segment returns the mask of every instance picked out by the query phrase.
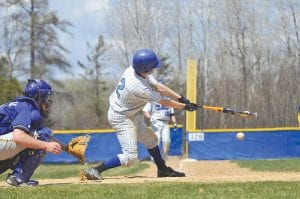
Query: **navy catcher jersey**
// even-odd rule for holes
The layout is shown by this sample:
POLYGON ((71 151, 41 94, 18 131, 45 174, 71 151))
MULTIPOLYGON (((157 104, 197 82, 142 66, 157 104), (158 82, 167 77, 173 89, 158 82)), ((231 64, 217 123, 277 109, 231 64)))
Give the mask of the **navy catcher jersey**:
POLYGON ((36 113, 38 110, 38 108, 36 104, 31 98, 19 97, 14 100, 15 101, 9 102, 8 102, 0 106, 0 135, 3 135, 12 131, 16 128, 21 129, 28 133, 29 133, 33 130, 32 127, 37 125, 33 124, 35 121, 32 120, 32 113, 36 113))

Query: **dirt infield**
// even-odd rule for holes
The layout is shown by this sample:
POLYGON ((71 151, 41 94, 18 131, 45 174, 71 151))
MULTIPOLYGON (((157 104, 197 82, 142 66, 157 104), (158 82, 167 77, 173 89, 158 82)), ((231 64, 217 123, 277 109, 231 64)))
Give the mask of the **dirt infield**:
MULTIPOLYGON (((46 179, 40 180, 40 185, 63 184, 77 184, 81 183, 88 184, 103 183, 107 184, 128 183, 136 183, 159 182, 202 182, 206 183, 227 182, 243 182, 266 181, 300 181, 300 172, 255 172, 245 168, 241 168, 236 164, 229 161, 198 161, 187 159, 182 159, 175 157, 170 157, 167 161, 167 165, 177 170, 185 172, 187 177, 179 178, 157 178, 156 175, 157 170, 154 164, 150 161, 146 162, 150 167, 146 170, 140 173, 136 174, 132 176, 104 177, 104 181, 80 181, 79 177, 74 178, 58 179, 46 179)), ((7 187, 8 185, 4 182, 0 182, 0 187, 7 187)))

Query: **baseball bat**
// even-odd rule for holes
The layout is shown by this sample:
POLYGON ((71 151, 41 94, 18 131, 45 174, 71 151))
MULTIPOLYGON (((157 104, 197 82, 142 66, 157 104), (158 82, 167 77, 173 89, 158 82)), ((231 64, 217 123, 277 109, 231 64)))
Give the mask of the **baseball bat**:
POLYGON ((257 112, 252 112, 245 110, 234 109, 230 108, 222 107, 213 106, 203 105, 198 105, 199 107, 204 109, 213 111, 218 112, 228 113, 233 115, 237 115, 241 117, 248 118, 254 118, 258 116, 257 112))

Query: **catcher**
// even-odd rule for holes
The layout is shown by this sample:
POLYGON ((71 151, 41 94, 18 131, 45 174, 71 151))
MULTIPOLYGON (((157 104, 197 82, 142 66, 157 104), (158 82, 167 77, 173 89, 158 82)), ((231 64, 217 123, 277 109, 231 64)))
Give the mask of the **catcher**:
MULTIPOLYGON (((43 119, 48 117, 51 109, 53 92, 51 87, 47 82, 37 79, 29 80, 23 91, 23 96, 18 97, 11 101, 0 106, 0 174, 11 168, 12 173, 8 175, 6 182, 13 186, 33 186, 38 185, 38 181, 30 180, 31 177, 43 158, 48 151, 56 155, 60 153, 63 150, 75 155, 79 148, 79 158, 84 161, 83 155, 80 153, 84 153, 85 147, 83 150, 80 140, 74 138, 67 146, 52 137, 52 131, 48 128, 43 126, 43 119)), ((86 136, 84 141, 88 141, 90 137, 86 136)))

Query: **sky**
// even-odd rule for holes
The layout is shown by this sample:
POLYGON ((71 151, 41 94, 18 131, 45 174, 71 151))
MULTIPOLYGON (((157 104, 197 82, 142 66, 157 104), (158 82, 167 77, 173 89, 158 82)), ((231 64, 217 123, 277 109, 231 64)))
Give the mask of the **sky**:
MULTIPOLYGON (((66 55, 67 60, 71 63, 72 66, 76 66, 77 68, 74 75, 78 75, 77 74, 82 72, 78 66, 77 61, 81 61, 82 63, 86 63, 86 56, 89 52, 87 45, 86 45, 88 41, 92 46, 96 43, 99 36, 103 35, 107 37, 106 29, 104 23, 105 17, 105 13, 107 9, 108 0, 49 0, 49 6, 51 11, 56 11, 60 19, 69 21, 74 26, 69 28, 69 30, 72 34, 72 36, 68 34, 59 34, 60 41, 71 53, 66 55)), ((71 78, 73 75, 69 74, 71 78)))

